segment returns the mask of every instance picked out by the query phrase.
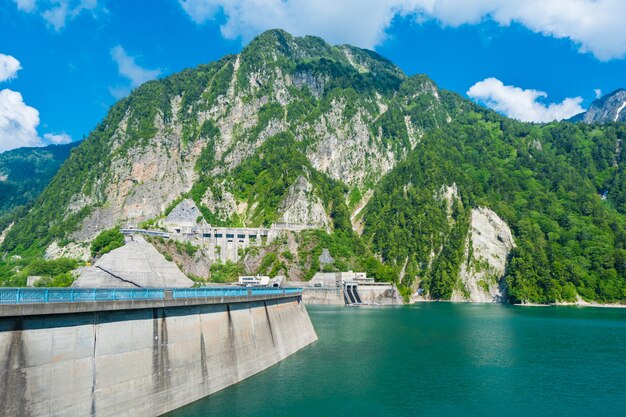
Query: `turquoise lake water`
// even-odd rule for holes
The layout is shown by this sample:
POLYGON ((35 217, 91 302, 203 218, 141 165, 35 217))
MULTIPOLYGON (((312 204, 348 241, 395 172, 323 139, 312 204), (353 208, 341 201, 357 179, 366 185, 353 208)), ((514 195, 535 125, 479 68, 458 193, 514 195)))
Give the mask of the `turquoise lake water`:
POLYGON ((385 308, 307 307, 320 340, 272 367, 242 382, 170 414, 171 417, 226 416, 480 416, 495 415, 518 416, 626 416, 626 309, 607 309, 564 307, 524 307, 438 303, 426 303, 412 306, 385 308))

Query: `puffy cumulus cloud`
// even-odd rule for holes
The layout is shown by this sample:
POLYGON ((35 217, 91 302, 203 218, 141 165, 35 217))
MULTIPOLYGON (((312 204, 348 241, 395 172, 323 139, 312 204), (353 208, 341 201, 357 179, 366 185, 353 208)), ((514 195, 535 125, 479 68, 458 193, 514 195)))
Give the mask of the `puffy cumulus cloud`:
POLYGON ((43 143, 37 132, 37 127, 40 121, 38 110, 25 104, 20 93, 8 89, 0 90, 0 152, 20 147, 29 146, 42 146, 43 143))
POLYGON ((29 106, 25 103, 21 94, 9 89, 4 89, 0 91, 0 153, 11 149, 23 147, 35 147, 44 146, 48 144, 62 144, 71 142, 72 138, 68 134, 64 133, 57 134, 53 133, 45 133, 42 140, 37 131, 40 121, 39 112, 36 108, 29 106))
POLYGON ((0 82, 1 82, 15 78, 18 71, 22 68, 20 63, 17 59, 12 56, 0 53, 0 82))
POLYGON ((49 26, 53 28, 57 32, 64 28, 67 22, 75 18, 83 12, 88 11, 95 12, 99 7, 98 0, 13 0, 19 10, 28 13, 39 13, 49 26))
POLYGON ((136 87, 145 82, 157 78, 162 72, 158 69, 152 70, 141 67, 136 62, 135 57, 129 55, 122 46, 119 45, 111 49, 111 56, 118 68, 119 75, 125 78, 129 81, 129 85, 109 87, 110 92, 115 98, 120 98, 126 95, 130 90, 132 88, 136 87))
MULTIPOLYGON (((43 139, 38 135, 37 128, 40 122, 39 111, 35 108, 27 105, 24 101, 21 93, 4 88, 0 93, 0 153, 14 148, 42 146, 46 144, 57 144, 68 143, 72 141, 71 137, 65 133, 56 134, 52 133, 45 133, 43 139)), ((11 56, 0 54, 0 82, 16 77, 17 71, 21 69, 19 61, 11 56)))
POLYGON ((297 35, 312 34, 321 36, 334 43, 348 43, 371 48, 386 40, 386 30, 396 16, 411 18, 419 23, 434 19, 444 26, 459 26, 465 24, 476 24, 490 19, 505 27, 516 22, 537 33, 552 37, 569 39, 579 46, 582 52, 590 52, 602 60, 625 57, 626 53, 626 31, 622 27, 623 18, 626 14, 626 1, 620 0, 369 0, 178 0, 181 6, 194 22, 201 23, 223 15, 226 21, 221 27, 222 35, 228 38, 251 38, 264 30, 279 27, 297 35))
POLYGON ((467 92, 468 97, 484 104, 488 107, 512 118, 527 122, 548 122, 569 118, 584 111, 581 105, 583 99, 579 97, 565 99, 559 103, 544 104, 540 100, 548 97, 546 92, 504 85, 501 81, 495 78, 488 78, 473 85, 467 92))
POLYGON ((45 141, 50 144, 66 144, 72 142, 72 140, 71 136, 65 133, 56 134, 52 133, 45 133, 44 136, 45 141))

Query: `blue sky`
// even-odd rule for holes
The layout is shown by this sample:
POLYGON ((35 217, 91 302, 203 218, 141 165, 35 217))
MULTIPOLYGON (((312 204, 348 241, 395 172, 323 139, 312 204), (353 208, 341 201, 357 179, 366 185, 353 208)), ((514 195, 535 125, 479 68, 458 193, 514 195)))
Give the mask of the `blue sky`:
POLYGON ((109 106, 141 82, 214 60, 228 53, 237 53, 253 37, 267 28, 281 27, 297 35, 311 34, 321 36, 333 43, 350 43, 375 50, 395 62, 408 74, 426 73, 441 87, 452 90, 520 120, 545 121, 567 117, 589 105, 599 91, 606 93, 626 85, 626 31, 622 29, 626 16, 626 0, 526 0, 522 2, 501 0, 291 0, 0 0, 0 152, 20 146, 35 146, 81 139, 104 117, 109 106))

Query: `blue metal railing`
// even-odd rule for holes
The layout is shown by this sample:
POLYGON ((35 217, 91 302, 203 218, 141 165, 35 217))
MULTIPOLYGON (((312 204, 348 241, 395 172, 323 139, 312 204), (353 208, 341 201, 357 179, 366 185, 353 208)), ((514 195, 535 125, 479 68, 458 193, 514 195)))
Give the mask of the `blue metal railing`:
POLYGON ((258 287, 254 288, 234 287, 201 287, 199 288, 177 288, 173 289, 151 288, 129 289, 111 289, 101 288, 95 289, 73 288, 0 288, 0 304, 21 304, 44 303, 116 301, 123 300, 165 300, 166 294, 171 292, 172 299, 216 298, 241 297, 264 295, 294 295, 301 294, 301 288, 268 288, 258 287))

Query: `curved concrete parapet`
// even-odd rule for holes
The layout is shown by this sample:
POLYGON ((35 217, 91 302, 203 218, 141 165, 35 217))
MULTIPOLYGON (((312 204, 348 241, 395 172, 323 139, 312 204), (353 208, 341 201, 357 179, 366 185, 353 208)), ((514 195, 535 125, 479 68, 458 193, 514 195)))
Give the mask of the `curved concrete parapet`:
POLYGON ((4 317, 0 317, 0 416, 155 416, 173 410, 238 382, 273 365, 315 341, 317 337, 301 298, 297 295, 217 304, 163 305, 147 308, 4 317))

